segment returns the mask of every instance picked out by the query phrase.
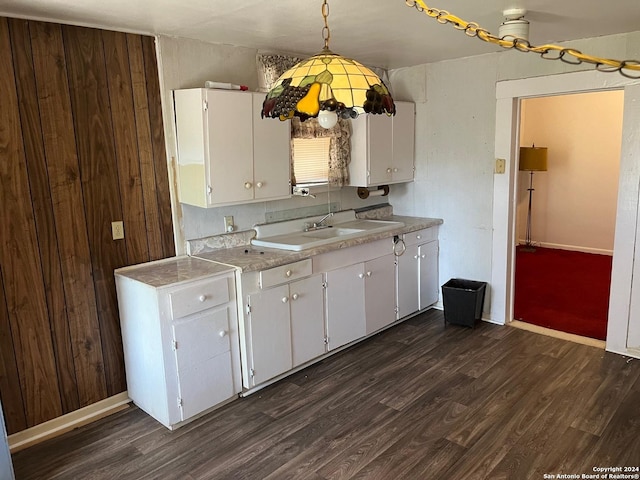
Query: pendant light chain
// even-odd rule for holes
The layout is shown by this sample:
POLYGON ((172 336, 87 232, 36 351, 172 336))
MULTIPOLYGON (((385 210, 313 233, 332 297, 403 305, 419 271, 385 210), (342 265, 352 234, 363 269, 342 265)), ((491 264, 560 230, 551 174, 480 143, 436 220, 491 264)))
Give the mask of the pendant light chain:
POLYGON ((618 72, 625 77, 633 79, 640 79, 640 74, 635 74, 640 71, 640 61, 632 60, 620 60, 597 57, 585 54, 575 49, 550 44, 538 46, 531 45, 528 41, 521 38, 516 38, 512 40, 506 40, 494 35, 474 22, 465 21, 447 11, 428 7, 423 0, 405 0, 406 5, 412 7, 443 24, 450 24, 456 29, 464 31, 466 35, 509 49, 514 49, 524 52, 531 52, 540 54, 543 59, 557 60, 574 65, 585 63, 593 64, 599 72, 618 72))
POLYGON ((329 7, 327 0, 324 0, 321 10, 324 21, 324 26, 322 30, 322 36, 324 40, 324 48, 328 50, 329 49, 330 31, 328 25, 329 7))

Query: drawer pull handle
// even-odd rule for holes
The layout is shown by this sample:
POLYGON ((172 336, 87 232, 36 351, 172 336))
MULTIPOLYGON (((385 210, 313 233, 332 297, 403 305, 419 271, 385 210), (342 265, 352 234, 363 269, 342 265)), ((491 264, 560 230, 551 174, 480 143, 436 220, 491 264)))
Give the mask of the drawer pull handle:
POLYGON ((227 331, 223 330, 220 330, 218 333, 218 334, 220 338, 224 338, 227 334, 227 331))
POLYGON ((206 295, 200 295, 198 298, 200 302, 204 302, 207 298, 206 295))
POLYGON ((291 270, 287 270, 285 274, 287 276, 285 277, 290 277, 292 275, 292 271, 291 270))
POLYGON ((246 190, 247 189, 251 189, 252 187, 252 183, 250 182, 245 182, 244 186, 246 190))
POLYGON ((283 297, 282 299, 282 303, 287 303, 289 299, 287 298, 289 297, 283 297))
POLYGON ((295 292, 292 296, 293 301, 294 300, 297 300, 299 297, 300 296, 296 293, 295 292))

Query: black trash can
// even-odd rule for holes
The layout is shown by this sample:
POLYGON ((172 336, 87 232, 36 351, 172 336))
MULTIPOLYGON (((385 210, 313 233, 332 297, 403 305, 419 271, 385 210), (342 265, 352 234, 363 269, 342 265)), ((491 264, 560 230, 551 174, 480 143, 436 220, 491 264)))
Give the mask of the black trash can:
POLYGON ((442 287, 445 323, 474 327, 476 322, 481 319, 487 282, 483 282, 456 278, 448 281, 442 287))

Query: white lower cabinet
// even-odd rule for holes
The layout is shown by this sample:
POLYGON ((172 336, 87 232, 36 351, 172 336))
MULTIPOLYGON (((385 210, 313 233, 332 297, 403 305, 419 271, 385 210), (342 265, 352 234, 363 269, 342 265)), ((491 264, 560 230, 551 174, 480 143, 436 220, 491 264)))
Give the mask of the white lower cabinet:
POLYGON ((251 388, 280 375, 325 353, 324 305, 323 280, 321 275, 313 275, 276 286, 271 285, 286 278, 295 278, 297 274, 301 275, 310 274, 310 260, 243 275, 242 283, 247 299, 244 336, 242 348, 246 355, 243 361, 247 371, 244 380, 245 388, 251 388))
POLYGON ((419 305, 420 310, 424 309, 437 302, 439 297, 438 272, 438 241, 433 241, 418 246, 419 264, 420 300, 419 305))
POLYGON ((364 264, 360 263, 330 271, 326 273, 326 284, 327 337, 328 351, 342 346, 366 335, 365 309, 364 264))
POLYGON ((309 278, 290 283, 290 300, 292 351, 293 368, 325 353, 324 303, 323 286, 323 280, 321 275, 314 275, 309 278))
POLYGON ((404 235, 406 249, 403 254, 397 257, 397 271, 398 287, 397 291, 398 319, 424 309, 437 302, 439 297, 438 252, 437 227, 430 228, 404 235))
POLYGON ((396 320, 396 292, 395 269, 395 257, 392 253, 379 258, 369 261, 364 264, 365 276, 365 306, 366 334, 370 334, 392 323, 396 320))
POLYGON ((244 318, 242 323, 240 344, 243 369, 243 384, 246 390, 251 390, 323 355, 386 328, 399 319, 423 309, 438 300, 437 244, 437 229, 431 228, 406 235, 406 250, 402 256, 394 256, 394 242, 389 238, 317 255, 312 258, 256 272, 242 272, 239 285, 244 318))
POLYGON ((249 336, 251 356, 250 376, 254 385, 259 384, 292 368, 291 328, 288 302, 289 298, 289 289, 288 285, 277 286, 248 296, 249 314, 249 336))
POLYGON ((128 394, 135 404, 168 428, 173 429, 203 412, 236 396, 241 390, 240 356, 234 273, 229 267, 215 267, 201 260, 179 257, 116 270, 116 282, 124 352, 128 394), (175 272, 196 270, 204 262, 204 267, 198 279, 168 283, 157 280, 165 273, 183 278, 188 274, 175 275, 175 272), (216 269, 225 273, 206 275, 206 270, 215 271, 216 269))

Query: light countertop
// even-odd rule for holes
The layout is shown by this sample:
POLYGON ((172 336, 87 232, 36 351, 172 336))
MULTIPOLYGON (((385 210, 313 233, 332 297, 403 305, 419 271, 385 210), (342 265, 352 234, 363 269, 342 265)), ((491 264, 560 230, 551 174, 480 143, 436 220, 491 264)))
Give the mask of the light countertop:
POLYGON ((218 249, 196 254, 195 257, 237 268, 244 272, 256 271, 286 264, 311 257, 320 254, 354 246, 439 225, 443 223, 442 219, 392 215, 380 219, 392 221, 401 222, 405 225, 397 228, 341 241, 337 241, 324 245, 300 251, 291 251, 279 249, 250 246, 242 246, 218 249))
POLYGON ((235 267, 187 256, 179 256, 121 268, 115 270, 115 274, 132 279, 151 286, 157 288, 172 284, 196 280, 227 272, 234 271, 235 267))

